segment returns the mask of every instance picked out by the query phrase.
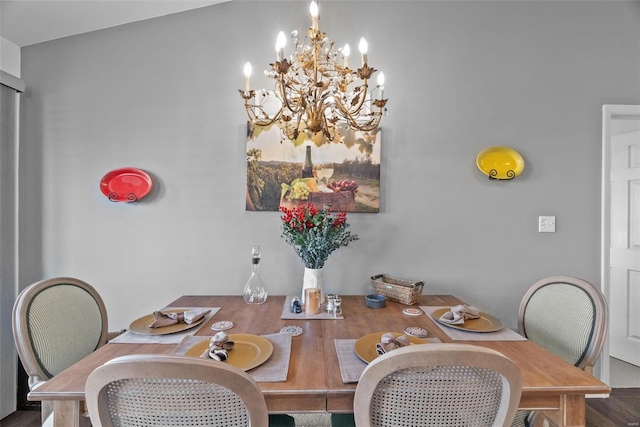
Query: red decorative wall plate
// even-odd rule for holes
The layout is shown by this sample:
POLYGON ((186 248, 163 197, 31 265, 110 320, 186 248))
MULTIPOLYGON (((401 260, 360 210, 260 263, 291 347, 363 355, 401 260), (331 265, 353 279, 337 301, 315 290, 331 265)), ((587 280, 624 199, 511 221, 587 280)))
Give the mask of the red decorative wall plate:
POLYGON ((103 194, 113 202, 133 202, 139 200, 148 194, 152 188, 153 183, 149 175, 142 170, 135 168, 121 168, 109 172, 100 180, 100 188, 103 194))

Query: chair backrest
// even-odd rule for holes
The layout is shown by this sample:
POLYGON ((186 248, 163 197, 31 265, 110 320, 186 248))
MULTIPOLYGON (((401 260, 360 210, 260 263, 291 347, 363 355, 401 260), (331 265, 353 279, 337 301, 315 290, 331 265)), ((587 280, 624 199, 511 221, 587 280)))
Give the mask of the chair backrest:
POLYGON ((520 333, 537 344, 576 366, 591 372, 599 356, 605 341, 608 324, 608 311, 605 299, 601 292, 588 282, 574 277, 556 276, 540 280, 527 291, 520 304, 518 319, 520 333))
POLYGON ((85 396, 93 427, 117 427, 132 426, 157 427, 241 426, 268 427, 268 412, 262 392, 253 378, 241 370, 229 364, 184 356, 156 355, 130 355, 116 358, 97 368, 90 374, 86 382, 85 396))
POLYGON ((71 277, 58 277, 33 283, 20 293, 13 307, 13 333, 18 354, 28 376, 30 386, 49 379, 95 350, 106 342, 108 323, 107 313, 103 300, 95 289, 86 282, 71 277))
POLYGON ((357 386, 354 401, 354 415, 357 427, 382 426, 392 427, 407 426, 475 426, 479 427, 500 426, 510 426, 515 415, 522 391, 522 379, 520 370, 512 361, 497 351, 469 344, 423 344, 403 347, 384 354, 373 361, 364 371, 357 386))

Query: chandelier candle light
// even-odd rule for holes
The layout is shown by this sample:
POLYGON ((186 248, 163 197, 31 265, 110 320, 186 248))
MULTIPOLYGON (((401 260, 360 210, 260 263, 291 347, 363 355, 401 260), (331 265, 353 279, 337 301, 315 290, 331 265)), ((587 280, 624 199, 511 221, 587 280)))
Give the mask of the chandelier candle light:
POLYGON ((340 142, 339 126, 361 131, 371 131, 377 128, 382 118, 386 113, 384 94, 384 74, 379 72, 376 87, 369 91, 369 80, 377 70, 367 64, 368 45, 364 38, 360 38, 361 67, 353 71, 349 66, 350 45, 334 50, 334 42, 318 29, 319 14, 317 2, 312 1, 310 6, 311 24, 304 39, 300 39, 296 30, 291 33, 295 49, 289 58, 285 57, 286 37, 282 31, 278 34, 276 44, 276 62, 270 64, 272 71, 265 71, 266 76, 275 80, 274 91, 259 90, 255 91, 250 88, 251 64, 247 62, 244 68, 245 81, 244 90, 240 90, 249 119, 254 125, 267 126, 279 122, 283 137, 294 141, 304 132, 309 138, 320 132, 328 141, 340 142), (270 116, 264 107, 273 101, 274 96, 279 109, 270 116), (338 56, 342 56, 341 64, 338 56))

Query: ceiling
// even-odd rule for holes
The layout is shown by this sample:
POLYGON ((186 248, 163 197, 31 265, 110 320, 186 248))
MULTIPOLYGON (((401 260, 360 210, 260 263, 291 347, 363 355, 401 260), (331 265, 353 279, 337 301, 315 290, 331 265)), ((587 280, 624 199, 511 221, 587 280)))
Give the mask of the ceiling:
POLYGON ((225 2, 230 0, 73 0, 0 0, 0 36, 21 47, 69 36, 179 12, 225 2))

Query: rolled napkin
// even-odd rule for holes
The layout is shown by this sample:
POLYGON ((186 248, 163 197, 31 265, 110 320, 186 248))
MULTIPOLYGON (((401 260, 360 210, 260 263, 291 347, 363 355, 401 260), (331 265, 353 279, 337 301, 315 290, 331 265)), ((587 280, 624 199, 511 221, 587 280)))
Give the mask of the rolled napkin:
MULTIPOLYGON (((185 323, 190 324, 194 323, 200 320, 206 316, 211 310, 209 309, 196 309, 190 310, 184 312, 182 317, 183 317, 185 323)), ((171 313, 170 316, 173 314, 177 315, 178 320, 180 321, 180 313, 171 313)))
POLYGON ((165 314, 160 311, 153 312, 154 322, 149 325, 149 328, 158 328, 173 325, 178 323, 178 320, 172 318, 166 314, 165 314))
POLYGON ((406 335, 401 335, 396 337, 393 333, 386 333, 381 336, 381 342, 376 343, 376 351, 378 355, 382 355, 392 350, 409 345, 410 341, 406 335))
POLYGON ((189 324, 195 323, 205 317, 211 310, 209 309, 198 309, 194 310, 190 310, 182 312, 177 312, 163 313, 160 311, 153 312, 154 322, 149 325, 150 328, 158 328, 173 325, 181 322, 189 324))
POLYGON ((451 308, 451 310, 444 313, 439 319, 441 322, 449 324, 464 324, 466 320, 476 319, 480 317, 480 313, 478 309, 474 306, 462 305, 458 305, 451 308))
POLYGON ((201 358, 209 358, 218 361, 226 361, 228 358, 228 351, 234 347, 234 341, 230 340, 228 336, 224 331, 220 331, 213 336, 210 341, 209 348, 202 354, 201 358))

